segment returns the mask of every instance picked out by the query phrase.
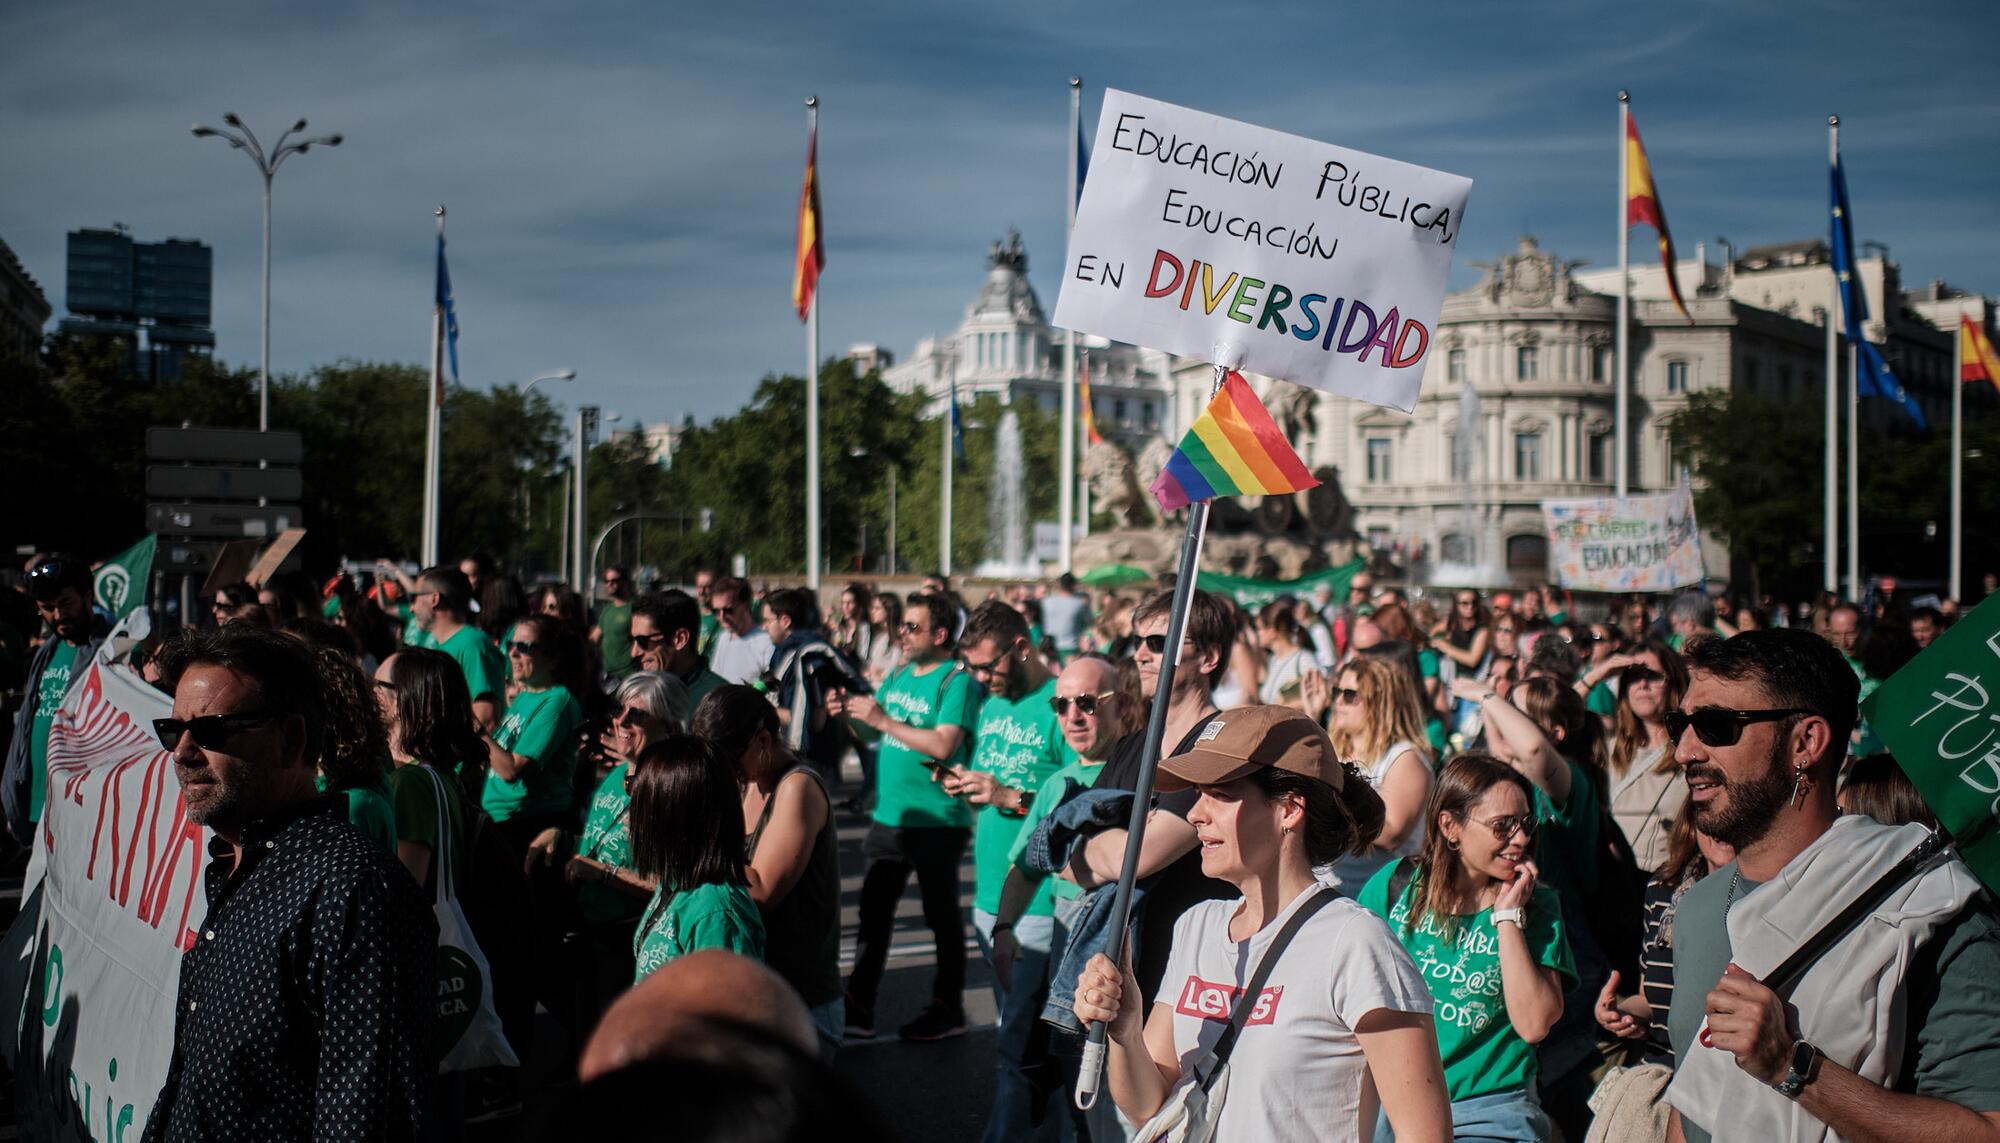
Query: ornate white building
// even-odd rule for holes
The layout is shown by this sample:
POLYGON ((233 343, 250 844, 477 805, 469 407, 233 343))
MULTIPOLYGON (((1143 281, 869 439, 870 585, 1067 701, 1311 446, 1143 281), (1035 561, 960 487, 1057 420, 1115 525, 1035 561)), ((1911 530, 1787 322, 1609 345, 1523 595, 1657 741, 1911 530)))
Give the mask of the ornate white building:
MULTIPOLYGON (((1027 276, 1027 255, 1017 233, 1010 232, 1005 242, 994 242, 988 253, 986 278, 953 333, 921 339, 907 359, 884 370, 884 380, 901 392, 925 391, 934 397, 932 412, 941 409, 955 374, 959 401, 968 403, 981 394, 996 394, 1003 402, 1030 401, 1053 413, 1060 409, 1063 372, 1063 338, 1049 324, 1027 276)), ((1093 408, 1100 433, 1138 451, 1145 442, 1174 430, 1166 356, 1095 338, 1078 337, 1079 357, 1087 356, 1093 408)))

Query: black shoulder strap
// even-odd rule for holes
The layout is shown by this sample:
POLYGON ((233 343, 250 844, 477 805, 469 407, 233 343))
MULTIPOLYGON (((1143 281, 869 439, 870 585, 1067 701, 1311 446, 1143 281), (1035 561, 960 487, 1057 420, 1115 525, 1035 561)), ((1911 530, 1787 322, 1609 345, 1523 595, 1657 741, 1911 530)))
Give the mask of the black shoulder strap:
POLYGON ((1206 1090, 1230 1055, 1235 1041, 1256 1007, 1258 999, 1276 964, 1297 933, 1309 919, 1341 895, 1337 892, 1323 887, 1312 891, 1315 897, 1300 906, 1280 929, 1260 960, 1232 1012, 1229 1025, 1214 1046, 1209 1073, 1201 1079, 1201 1087, 1206 1090))
POLYGON ((1415 863, 1406 857, 1399 859, 1389 881, 1386 908, 1393 909, 1415 877, 1415 863))

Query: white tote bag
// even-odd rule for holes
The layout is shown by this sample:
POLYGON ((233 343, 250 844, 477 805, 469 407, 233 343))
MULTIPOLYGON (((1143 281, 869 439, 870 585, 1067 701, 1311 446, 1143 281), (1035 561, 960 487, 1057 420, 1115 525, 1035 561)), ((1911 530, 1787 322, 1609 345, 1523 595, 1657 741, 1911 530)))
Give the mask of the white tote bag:
POLYGON ((492 999, 490 968, 458 903, 454 882, 449 823, 445 799, 451 795, 442 776, 424 763, 411 763, 421 768, 434 786, 438 818, 434 855, 435 915, 438 929, 436 1041, 440 1050, 440 1073, 466 1071, 489 1066, 519 1067, 519 1059, 505 1037, 492 999))

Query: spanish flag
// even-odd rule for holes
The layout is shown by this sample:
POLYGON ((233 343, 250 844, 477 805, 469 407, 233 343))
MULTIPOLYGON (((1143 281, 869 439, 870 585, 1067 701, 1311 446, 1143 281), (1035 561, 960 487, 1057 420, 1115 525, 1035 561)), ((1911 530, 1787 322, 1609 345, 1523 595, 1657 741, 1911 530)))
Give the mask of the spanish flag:
POLYGON ((816 128, 810 139, 799 210, 793 300, 801 322, 806 320, 810 312, 818 277, 825 264, 820 222, 820 207, 816 168, 816 128))
POLYGON ((1242 376, 1231 370, 1219 392, 1184 437, 1150 489, 1162 507, 1169 511, 1188 506, 1191 502, 1232 495, 1276 495, 1307 489, 1318 485, 1242 376))
POLYGON ((2000 388, 2000 358, 1984 331, 1969 315, 1962 315, 1960 330, 1960 382, 1985 380, 2000 388))
POLYGON ((1681 295, 1676 276, 1676 258, 1672 241, 1651 173, 1649 162, 1634 121, 1628 113, 1626 123, 1626 180, 1627 184, 1626 225, 1647 224, 1656 229, 1666 274, 1667 287, 1674 303, 1684 318, 1693 323, 1681 295))
POLYGON ((1089 358, 1087 352, 1082 356, 1079 380, 1079 391, 1080 403, 1087 445, 1101 444, 1105 440, 1098 430, 1095 421, 1089 379, 1089 358))

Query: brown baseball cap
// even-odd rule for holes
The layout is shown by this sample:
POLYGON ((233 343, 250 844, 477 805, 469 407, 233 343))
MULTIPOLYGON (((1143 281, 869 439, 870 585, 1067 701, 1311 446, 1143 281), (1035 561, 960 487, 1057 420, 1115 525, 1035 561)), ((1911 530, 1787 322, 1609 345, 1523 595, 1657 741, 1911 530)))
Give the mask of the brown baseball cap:
POLYGON ((1294 707, 1273 705, 1240 707, 1214 716, 1204 726, 1193 749, 1161 761, 1156 786, 1161 791, 1175 791, 1195 785, 1214 785, 1238 779, 1264 767, 1276 768, 1319 780, 1336 790, 1341 789, 1345 771, 1326 732, 1312 718, 1294 707))

